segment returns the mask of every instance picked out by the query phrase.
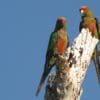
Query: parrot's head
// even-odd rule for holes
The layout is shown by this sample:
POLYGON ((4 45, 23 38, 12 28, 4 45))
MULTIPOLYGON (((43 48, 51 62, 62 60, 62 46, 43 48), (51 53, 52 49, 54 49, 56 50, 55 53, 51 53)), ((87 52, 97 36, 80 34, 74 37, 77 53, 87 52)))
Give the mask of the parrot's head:
POLYGON ((66 31, 66 18, 64 17, 59 17, 61 18, 57 18, 55 30, 65 29, 66 31))
POLYGON ((81 6, 79 10, 81 14, 82 17, 92 17, 93 15, 91 10, 86 6, 81 6))

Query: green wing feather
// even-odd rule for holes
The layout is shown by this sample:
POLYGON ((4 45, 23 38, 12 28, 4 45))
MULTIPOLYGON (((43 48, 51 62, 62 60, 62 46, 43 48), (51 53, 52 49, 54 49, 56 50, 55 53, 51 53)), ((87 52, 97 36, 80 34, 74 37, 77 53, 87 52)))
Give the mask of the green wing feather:
MULTIPOLYGON (((95 52, 94 57, 94 62, 95 60, 94 64, 95 62, 96 71, 99 83, 100 83, 100 65, 99 56, 97 55, 98 49, 98 45, 97 45, 94 52, 95 52)), ((97 30, 98 39, 100 40, 100 23, 98 19, 96 18, 95 17, 97 30)))
POLYGON ((55 62, 54 57, 55 48, 57 39, 57 32, 53 32, 50 37, 50 38, 49 42, 46 56, 46 60, 44 68, 44 71, 41 78, 38 88, 36 93, 36 97, 38 95, 40 91, 45 80, 52 68, 55 62), (52 59, 53 61, 51 64, 52 59))
POLYGON ((49 59, 51 59, 51 56, 55 55, 55 52, 57 40, 58 35, 57 32, 52 32, 50 38, 47 51, 46 57, 47 61, 49 59))
POLYGON ((98 19, 96 18, 95 17, 96 22, 97 32, 99 40, 100 38, 100 23, 98 19))

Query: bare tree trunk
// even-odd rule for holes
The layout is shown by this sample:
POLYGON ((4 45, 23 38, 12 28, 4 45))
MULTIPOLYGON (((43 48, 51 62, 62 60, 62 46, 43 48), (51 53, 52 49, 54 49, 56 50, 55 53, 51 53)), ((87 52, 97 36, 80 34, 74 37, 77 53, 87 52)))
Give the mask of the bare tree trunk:
POLYGON ((74 41, 72 45, 72 46, 67 49, 65 54, 59 57, 56 64, 57 68, 57 69, 56 73, 53 73, 49 76, 46 88, 45 95, 45 100, 80 100, 81 95, 83 91, 81 86, 85 76, 87 69, 93 53, 95 47, 98 42, 98 38, 97 40, 96 38, 91 36, 91 34, 88 29, 82 29, 81 33, 79 35, 74 41))

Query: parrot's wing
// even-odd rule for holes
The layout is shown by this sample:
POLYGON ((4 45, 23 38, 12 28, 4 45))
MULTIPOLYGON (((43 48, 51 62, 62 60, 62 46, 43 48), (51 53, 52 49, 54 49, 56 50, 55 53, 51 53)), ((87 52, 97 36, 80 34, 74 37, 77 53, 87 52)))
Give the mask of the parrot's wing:
POLYGON ((68 41, 67 46, 66 48, 68 48, 70 42, 68 33, 66 33, 67 39, 67 43, 68 41))
POLYGON ((96 18, 95 17, 96 23, 97 30, 98 36, 99 40, 100 38, 100 23, 98 19, 96 18))
MULTIPOLYGON (((99 57, 97 53, 98 49, 98 44, 96 47, 96 59, 97 65, 96 70, 98 78, 99 84, 100 82, 100 64, 99 57)), ((95 17, 97 30, 98 38, 100 41, 100 23, 98 19, 96 18, 95 17)))
POLYGON ((54 64, 54 62, 51 61, 54 55, 54 52, 57 40, 57 33, 58 32, 54 33, 51 34, 49 42, 46 56, 46 60, 44 68, 44 71, 41 78, 38 88, 36 93, 36 97, 38 95, 40 91, 45 80, 51 70, 51 69, 54 64), (52 64, 50 63, 52 62, 52 64))
POLYGON ((83 24, 82 20, 79 25, 79 32, 81 32, 82 26, 82 22, 83 24))
POLYGON ((55 50, 58 36, 57 32, 52 32, 50 37, 48 46, 47 51, 46 58, 47 60, 51 59, 51 57, 55 54, 55 50))

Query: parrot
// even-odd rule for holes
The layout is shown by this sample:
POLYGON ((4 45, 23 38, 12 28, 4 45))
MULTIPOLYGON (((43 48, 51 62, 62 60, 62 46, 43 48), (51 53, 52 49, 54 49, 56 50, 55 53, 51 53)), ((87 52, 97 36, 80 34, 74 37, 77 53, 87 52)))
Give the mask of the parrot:
POLYGON ((37 97, 41 89, 44 82, 45 82, 46 78, 50 72, 53 67, 56 66, 56 60, 59 55, 63 55, 67 48, 69 44, 69 39, 68 41, 69 37, 68 39, 68 33, 66 31, 66 18, 64 17, 61 17, 57 18, 56 24, 53 32, 51 33, 48 46, 46 54, 46 58, 44 67, 44 71, 41 78, 40 82, 38 86, 38 88, 36 92, 36 95, 37 97))
MULTIPOLYGON (((91 33, 92 36, 98 38, 96 39, 100 40, 100 24, 97 18, 95 18, 92 12, 89 7, 85 6, 81 6, 79 10, 81 14, 81 17, 82 21, 81 21, 79 26, 79 30, 80 32, 82 28, 88 28, 91 33)), ((100 84, 100 67, 99 56, 97 55, 98 47, 97 46, 99 45, 96 45, 96 46, 93 53, 92 57, 92 61, 93 60, 97 75, 98 81, 100 84)))

